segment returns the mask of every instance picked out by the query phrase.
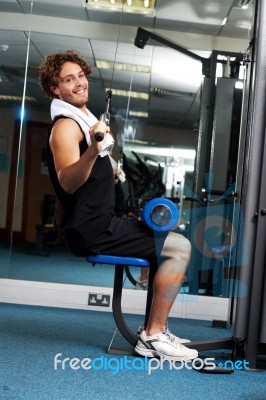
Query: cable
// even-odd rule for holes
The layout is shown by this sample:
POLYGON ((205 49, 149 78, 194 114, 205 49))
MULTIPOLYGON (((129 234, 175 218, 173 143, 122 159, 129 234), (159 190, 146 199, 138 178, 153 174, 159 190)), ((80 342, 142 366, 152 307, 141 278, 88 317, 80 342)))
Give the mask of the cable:
MULTIPOLYGON (((118 46, 119 43, 121 30, 123 13, 124 7, 124 3, 123 3, 120 15, 118 34, 116 45, 112 74, 110 84, 110 88, 107 92, 105 101, 107 102, 105 112, 100 116, 99 120, 103 122, 108 126, 109 126, 110 122, 110 111, 109 113, 111 99, 112 95, 112 90, 111 90, 113 82, 114 76, 115 67, 117 58, 118 46)), ((97 132, 95 135, 95 139, 97 142, 101 142, 104 138, 104 133, 102 132, 97 132)))

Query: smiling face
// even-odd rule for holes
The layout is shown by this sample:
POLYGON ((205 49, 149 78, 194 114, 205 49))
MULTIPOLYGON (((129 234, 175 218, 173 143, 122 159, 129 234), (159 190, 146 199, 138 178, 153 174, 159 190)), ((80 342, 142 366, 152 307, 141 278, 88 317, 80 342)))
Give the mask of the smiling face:
POLYGON ((62 66, 60 72, 58 85, 53 87, 52 90, 58 97, 59 99, 69 103, 74 106, 82 110, 86 110, 86 104, 88 100, 88 91, 89 84, 87 79, 83 71, 79 65, 75 63, 71 62, 65 62, 62 66))

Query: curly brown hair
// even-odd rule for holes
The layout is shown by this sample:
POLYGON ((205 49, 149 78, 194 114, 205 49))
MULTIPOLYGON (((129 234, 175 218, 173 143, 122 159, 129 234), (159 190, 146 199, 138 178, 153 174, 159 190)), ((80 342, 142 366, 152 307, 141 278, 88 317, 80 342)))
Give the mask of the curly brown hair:
POLYGON ((78 64, 81 68, 86 76, 89 76, 92 71, 91 67, 85 59, 79 54, 74 50, 69 50, 67 51, 60 51, 52 53, 46 56, 43 62, 40 66, 39 71, 39 81, 43 91, 49 98, 53 98, 58 97, 52 92, 51 87, 57 85, 59 81, 59 76, 62 65, 66 62, 72 62, 78 64))

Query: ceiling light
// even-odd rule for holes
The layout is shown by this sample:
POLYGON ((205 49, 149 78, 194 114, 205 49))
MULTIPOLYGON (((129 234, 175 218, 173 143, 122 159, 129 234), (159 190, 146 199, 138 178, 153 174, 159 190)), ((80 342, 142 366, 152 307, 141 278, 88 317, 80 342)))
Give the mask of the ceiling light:
MULTIPOLYGON (((150 155, 158 155, 162 156, 178 157, 186 159, 190 159, 194 160, 195 158, 195 150, 180 148, 173 148, 175 147, 170 148, 156 147, 149 146, 149 151, 148 151, 150 155)), ((142 153, 146 154, 147 150, 146 146, 137 145, 134 143, 130 144, 128 140, 126 145, 125 148, 127 151, 134 151, 138 153, 142 153)))
POLYGON ((149 115, 148 112, 136 111, 129 111, 129 116, 141 118, 148 118, 149 115))
MULTIPOLYGON (((0 101, 11 101, 20 102, 22 101, 22 97, 20 96, 2 95, 0 95, 0 101)), ((25 101, 31 102, 35 102, 37 101, 34 97, 30 96, 25 96, 25 101)))
POLYGON ((130 91, 118 89, 112 89, 112 95, 122 96, 124 97, 135 98, 144 100, 148 100, 149 99, 149 95, 148 93, 140 92, 130 91))
POLYGON ((155 12, 155 6, 156 0, 99 0, 84 0, 84 5, 89 9, 93 9, 97 8, 97 11, 111 12, 118 11, 116 12, 142 14, 154 16, 155 12), (113 5, 110 8, 110 2, 113 5))
POLYGON ((225 25, 227 21, 227 17, 225 17, 222 22, 222 26, 224 26, 225 25))
POLYGON ((253 0, 240 0, 239 2, 239 6, 244 9, 247 9, 252 7, 253 5, 253 0))
POLYGON ((0 44, 0 51, 7 51, 9 47, 9 45, 2 44, 1 46, 0 44))
POLYGON ((96 67, 102 69, 113 69, 121 71, 138 72, 146 73, 150 73, 151 68, 148 66, 144 66, 132 64, 123 63, 115 62, 115 65, 114 62, 113 62, 101 60, 96 60, 96 67))
POLYGON ((235 89, 243 89, 244 85, 242 81, 237 81, 235 84, 235 89))
POLYGON ((168 90, 160 88, 154 87, 156 88, 151 88, 151 92, 153 95, 168 98, 178 98, 180 97, 193 98, 195 94, 192 92, 181 91, 173 90, 168 90))

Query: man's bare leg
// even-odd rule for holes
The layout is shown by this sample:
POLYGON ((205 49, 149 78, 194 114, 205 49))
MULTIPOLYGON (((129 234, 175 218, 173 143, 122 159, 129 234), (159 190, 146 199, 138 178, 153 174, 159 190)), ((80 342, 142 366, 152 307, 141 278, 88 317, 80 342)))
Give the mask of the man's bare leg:
POLYGON ((154 279, 154 287, 153 300, 151 308, 149 320, 145 330, 148 336, 152 335, 156 333, 162 332, 166 325, 169 313, 183 282, 188 263, 190 258, 191 248, 190 242, 183 236, 173 232, 169 232, 164 244, 161 254, 161 256, 166 258, 159 267, 154 279))
POLYGON ((191 247, 189 241, 182 236, 170 231, 165 241, 161 255, 163 259, 155 275, 154 282, 154 292, 150 315, 148 323, 144 330, 139 330, 138 339, 135 349, 136 353, 148 357, 155 357, 172 361, 192 360, 198 357, 198 351, 194 349, 188 348, 183 344, 189 340, 179 338, 171 333, 168 328, 165 330, 169 313, 183 280, 190 257, 191 247))
POLYGON ((145 268, 141 268, 140 280, 143 281, 147 279, 148 279, 149 273, 149 271, 150 267, 143 267, 145 268))

